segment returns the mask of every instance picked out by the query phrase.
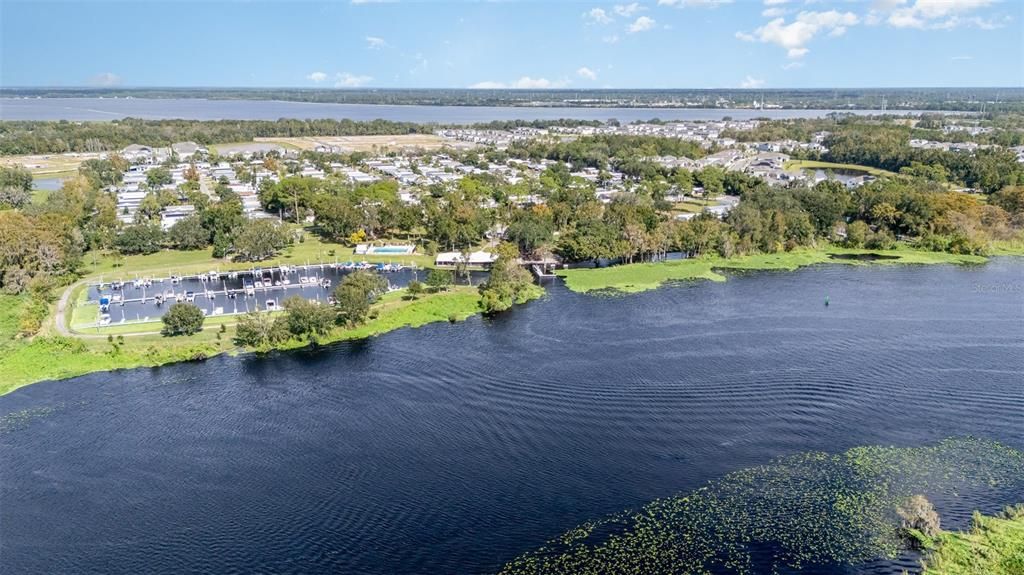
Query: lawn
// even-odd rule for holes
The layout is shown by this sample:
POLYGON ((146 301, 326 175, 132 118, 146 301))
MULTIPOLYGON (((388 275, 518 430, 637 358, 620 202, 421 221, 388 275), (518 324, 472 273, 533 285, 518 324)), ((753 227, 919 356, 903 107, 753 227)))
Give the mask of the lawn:
POLYGON ((390 255, 355 255, 353 248, 340 244, 322 241, 318 236, 307 232, 304 236, 304 241, 288 247, 277 256, 261 262, 233 262, 212 257, 212 248, 192 251, 164 250, 151 254, 118 257, 114 252, 95 253, 91 251, 85 258, 82 275, 89 280, 131 279, 148 276, 165 277, 173 274, 186 275, 211 271, 245 270, 254 267, 269 267, 279 265, 296 265, 309 263, 359 261, 412 264, 422 267, 433 267, 434 257, 420 254, 398 256, 390 255))
POLYGON ((844 164, 820 161, 802 160, 790 160, 784 164, 784 169, 788 171, 798 171, 806 169, 839 170, 863 172, 877 177, 892 176, 898 176, 897 173, 881 169, 868 166, 853 164, 844 164))

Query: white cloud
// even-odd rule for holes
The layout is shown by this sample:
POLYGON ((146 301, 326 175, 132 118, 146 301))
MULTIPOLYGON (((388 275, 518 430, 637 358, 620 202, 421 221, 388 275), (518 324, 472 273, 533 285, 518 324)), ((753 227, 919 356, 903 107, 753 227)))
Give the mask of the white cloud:
POLYGON ((790 1, 788 0, 764 0, 764 5, 767 6, 775 6, 779 5, 786 4, 790 1))
POLYGON ((88 81, 89 85, 100 87, 108 87, 120 85, 122 80, 120 76, 111 72, 105 72, 92 76, 88 81))
POLYGON ((588 67, 584 66, 579 68, 576 72, 577 75, 583 78, 593 81, 597 79, 597 73, 588 67))
POLYGON ((613 11, 618 15, 626 18, 630 17, 637 12, 644 10, 645 8, 636 2, 628 4, 621 4, 613 6, 613 11))
POLYGON ((756 79, 749 75, 748 74, 740 84, 740 88, 745 89, 755 89, 764 86, 765 82, 763 79, 756 79))
POLYGON ((508 87, 504 84, 499 82, 488 81, 484 81, 473 84, 468 87, 470 89, 504 89, 508 87))
POLYGON ((312 73, 307 76, 307 78, 315 83, 320 83, 326 80, 328 76, 327 74, 323 72, 318 71, 312 73))
POLYGON ((656 25, 656 21, 652 18, 645 16, 641 16, 628 26, 627 31, 630 33, 637 33, 651 30, 656 25))
POLYGON ((523 76, 511 85, 512 87, 518 89, 548 89, 565 87, 568 83, 568 80, 551 81, 545 78, 537 78, 535 79, 528 76, 523 76))
POLYGON ((786 49, 788 57, 794 59, 802 57, 810 50, 805 46, 819 33, 826 32, 834 36, 842 35, 848 27, 858 24, 860 20, 857 15, 851 12, 841 12, 832 10, 825 12, 804 11, 798 14, 790 24, 780 17, 772 20, 752 33, 737 32, 736 37, 745 41, 756 41, 775 44, 786 49))
POLYGON ((800 61, 793 61, 785 64, 781 66, 783 70, 787 70, 798 69, 804 67, 804 62, 800 61))
POLYGON ((787 12, 785 9, 776 7, 768 8, 762 11, 761 16, 768 18, 774 18, 782 16, 787 12))
POLYGON ((731 4, 734 0, 658 0, 658 5, 668 6, 689 7, 695 7, 714 8, 722 5, 731 4))
POLYGON ((599 24, 603 25, 611 23, 613 19, 604 9, 595 7, 595 8, 583 13, 583 18, 594 24, 599 24))
POLYGON ((372 36, 365 37, 368 49, 380 49, 389 45, 387 43, 383 38, 372 36))
POLYGON ((602 37, 602 42, 609 44, 615 44, 619 42, 620 38, 617 34, 613 34, 602 37))
POLYGON ((878 24, 884 22, 892 27, 899 28, 934 29, 949 29, 961 26, 973 26, 984 29, 1000 28, 1005 22, 973 16, 967 16, 970 12, 996 4, 995 0, 883 0, 875 5, 864 20, 870 24, 878 24))
POLYGON ((335 74, 335 87, 340 88, 348 88, 361 87, 367 84, 373 80, 372 76, 362 75, 354 75, 347 72, 335 74))
POLYGON ((960 55, 958 56, 954 56, 950 58, 950 60, 955 61, 966 61, 973 60, 973 56, 967 55, 960 55))
POLYGON ((545 78, 534 78, 527 76, 523 76, 517 80, 507 83, 492 81, 485 81, 470 85, 469 89, 552 89, 563 88, 570 83, 565 79, 556 81, 552 81, 545 78))

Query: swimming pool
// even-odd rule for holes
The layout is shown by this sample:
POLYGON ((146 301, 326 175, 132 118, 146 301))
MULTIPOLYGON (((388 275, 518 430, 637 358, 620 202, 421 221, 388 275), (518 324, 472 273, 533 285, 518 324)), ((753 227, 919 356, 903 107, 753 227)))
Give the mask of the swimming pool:
POLYGON ((380 247, 372 247, 367 250, 367 254, 398 254, 407 255, 413 253, 414 249, 414 246, 382 246, 380 247))

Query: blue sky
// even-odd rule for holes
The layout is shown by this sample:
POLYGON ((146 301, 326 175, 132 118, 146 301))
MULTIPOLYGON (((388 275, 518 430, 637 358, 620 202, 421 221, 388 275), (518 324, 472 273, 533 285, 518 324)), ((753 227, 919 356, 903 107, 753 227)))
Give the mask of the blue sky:
POLYGON ((434 1, 300 1, 52 2, 36 0, 0 0, 0 86, 436 87, 605 88, 773 88, 796 87, 1024 86, 1024 0, 653 0, 648 2, 434 1))

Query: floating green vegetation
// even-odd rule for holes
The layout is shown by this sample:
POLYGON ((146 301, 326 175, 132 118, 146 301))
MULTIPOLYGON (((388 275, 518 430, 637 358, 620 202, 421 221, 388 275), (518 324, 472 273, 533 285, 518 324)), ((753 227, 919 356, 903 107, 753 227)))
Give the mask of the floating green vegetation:
POLYGON ((612 573, 691 574, 773 572, 786 568, 798 569, 812 565, 855 564, 874 559, 894 557, 903 547, 895 508, 913 494, 952 495, 976 489, 1004 489, 1019 493, 1024 486, 1024 453, 992 441, 970 438, 952 438, 931 446, 915 448, 859 447, 838 455, 814 452, 782 458, 766 465, 734 472, 691 493, 654 501, 635 512, 626 512, 582 525, 507 564, 501 574, 608 574, 612 573))

